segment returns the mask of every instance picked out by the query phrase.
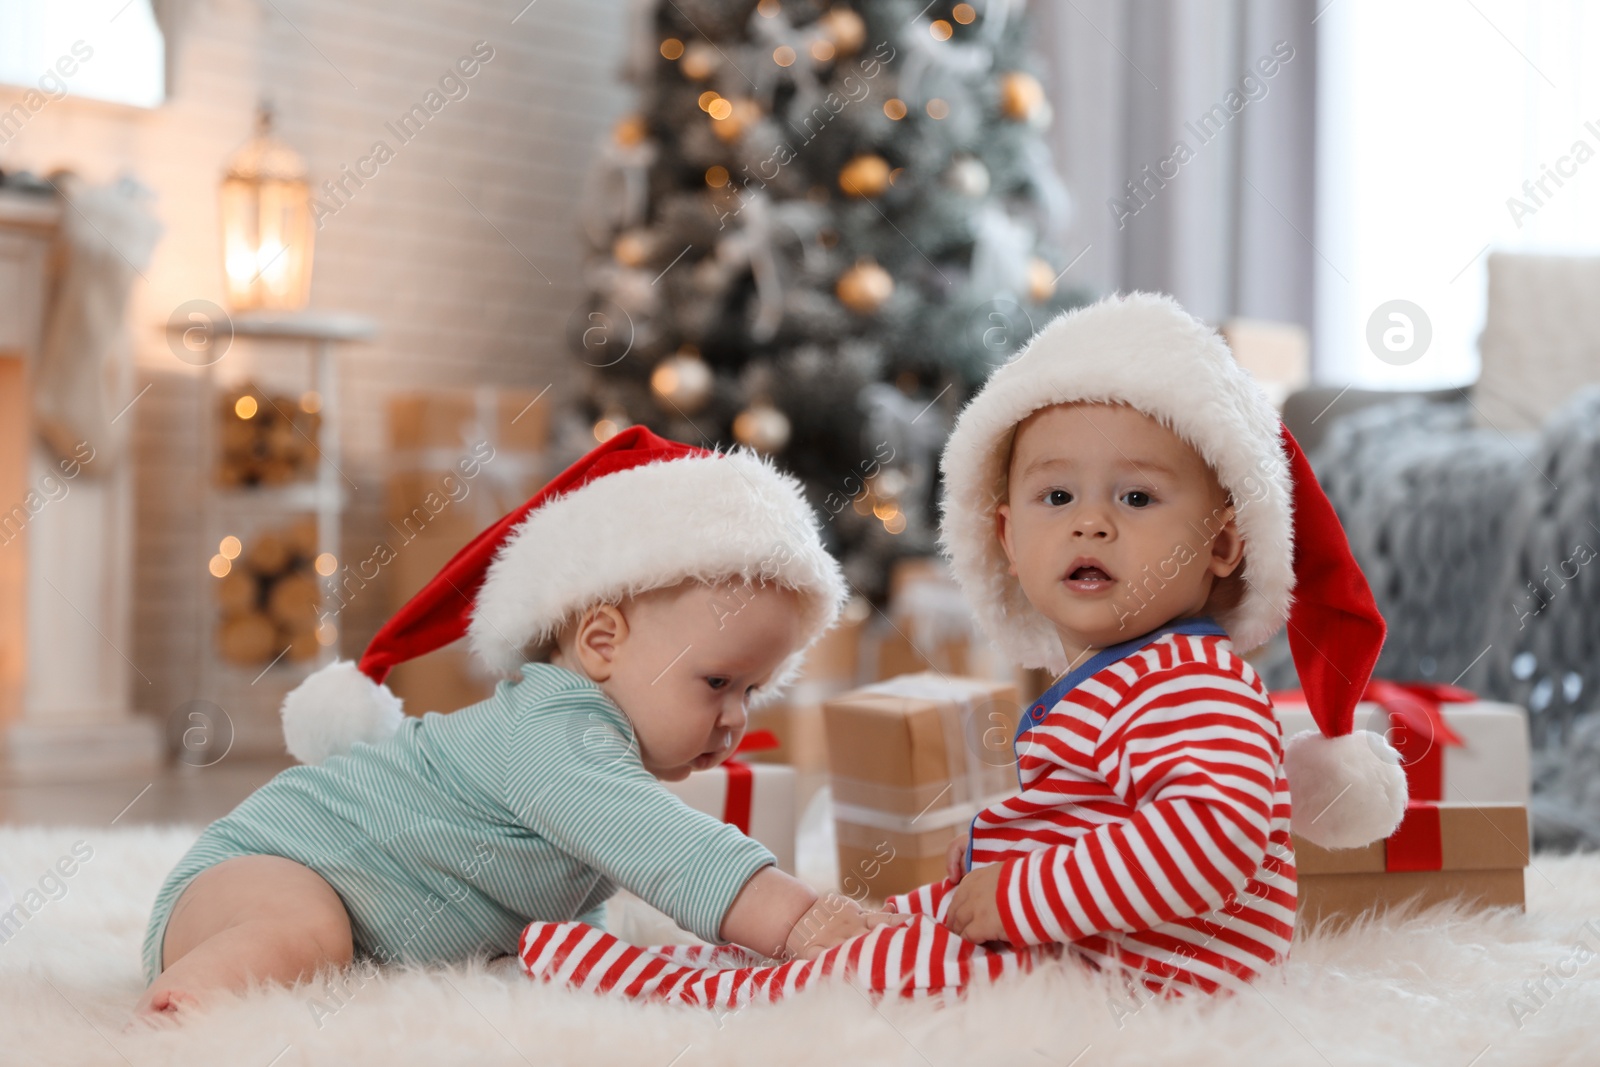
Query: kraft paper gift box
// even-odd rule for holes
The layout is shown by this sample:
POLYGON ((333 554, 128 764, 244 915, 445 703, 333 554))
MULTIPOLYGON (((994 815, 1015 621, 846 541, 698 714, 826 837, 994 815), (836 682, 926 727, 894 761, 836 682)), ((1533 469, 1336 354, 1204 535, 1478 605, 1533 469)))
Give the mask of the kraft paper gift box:
POLYGON ((869 618, 863 631, 863 658, 868 680, 883 680, 930 670, 944 674, 1015 681, 1021 693, 1043 693, 1055 679, 1045 670, 1021 670, 1010 665, 980 629, 970 605, 944 561, 936 557, 910 557, 897 561, 890 572, 888 611, 869 618))
POLYGON ((750 710, 748 728, 752 731, 765 730, 774 735, 778 743, 773 749, 749 752, 746 757, 754 763, 783 763, 796 769, 796 818, 802 818, 809 804, 827 782, 827 747, 821 702, 858 685, 864 624, 872 609, 865 599, 857 596, 845 607, 840 621, 808 649, 798 677, 778 702, 750 710))
MULTIPOLYGON (((549 402, 536 390, 483 387, 437 389, 396 394, 389 402, 389 452, 386 495, 387 543, 390 557, 381 568, 387 579, 389 613, 397 610, 477 534, 537 492, 545 482, 545 451, 549 429, 549 402)), ((432 710, 446 712, 480 701, 492 693, 495 679, 475 667, 462 641, 397 666, 387 682, 412 715, 432 710)))
POLYGON ((758 733, 745 736, 749 748, 741 747, 738 756, 708 770, 693 773, 681 782, 663 782, 666 788, 691 807, 715 816, 733 825, 771 850, 780 868, 791 874, 795 874, 796 828, 796 771, 784 764, 748 763, 743 758, 763 743, 763 736, 758 733))
POLYGON ((1358 849, 1326 850, 1293 835, 1298 885, 1297 925, 1306 931, 1325 919, 1336 930, 1363 914, 1411 902, 1420 908, 1458 899, 1474 909, 1504 906, 1525 910, 1524 877, 1529 858, 1529 820, 1526 806, 1513 804, 1440 804, 1413 801, 1397 831, 1387 839, 1358 849))
POLYGON ((1015 686, 1005 682, 919 673, 877 683, 831 699, 823 704, 842 889, 848 895, 876 900, 944 879, 949 842, 969 829, 971 818, 984 808, 1018 792, 1012 744, 1021 711, 1015 686))
MULTIPOLYGON (((1355 727, 1385 735, 1401 755, 1412 800, 1457 803, 1528 804, 1530 795, 1530 762, 1527 717, 1522 708, 1512 704, 1480 700, 1467 689, 1428 683, 1401 683, 1373 680, 1355 711, 1355 727)), ((1286 739, 1297 733, 1316 728, 1299 690, 1270 692, 1286 739)))

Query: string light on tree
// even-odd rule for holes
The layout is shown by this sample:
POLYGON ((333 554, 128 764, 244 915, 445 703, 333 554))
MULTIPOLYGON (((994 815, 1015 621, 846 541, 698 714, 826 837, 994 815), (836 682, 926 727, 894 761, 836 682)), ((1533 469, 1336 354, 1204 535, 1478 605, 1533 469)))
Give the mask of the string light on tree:
POLYGON ((759 399, 737 415, 733 424, 734 437, 742 444, 766 454, 778 453, 788 442, 791 432, 790 422, 784 414, 764 399, 759 399))
POLYGON ((648 127, 644 119, 637 115, 630 115, 619 120, 613 128, 613 140, 622 147, 633 147, 643 142, 648 136, 648 127))
POLYGON ((732 101, 722 99, 717 102, 728 106, 714 110, 708 108, 708 112, 714 121, 712 128, 715 135, 725 143, 733 143, 759 120, 762 114, 760 106, 752 100, 742 98, 732 101))
POLYGON ((613 243, 613 256, 623 266, 637 268, 647 263, 653 254, 655 243, 648 231, 638 230, 628 230, 619 235, 613 243))
POLYGON ((1048 300, 1054 295, 1056 287, 1056 272, 1050 263, 1038 257, 1032 257, 1029 262, 1028 273, 1029 296, 1033 301, 1041 303, 1048 300))
POLYGON ((593 436, 598 443, 603 443, 632 424, 625 410, 618 405, 612 404, 604 412, 594 425, 592 429, 593 436))
POLYGON ((859 314, 868 315, 876 312, 890 299, 895 289, 895 281, 888 271, 869 258, 862 258, 842 275, 836 285, 836 296, 845 306, 859 314))

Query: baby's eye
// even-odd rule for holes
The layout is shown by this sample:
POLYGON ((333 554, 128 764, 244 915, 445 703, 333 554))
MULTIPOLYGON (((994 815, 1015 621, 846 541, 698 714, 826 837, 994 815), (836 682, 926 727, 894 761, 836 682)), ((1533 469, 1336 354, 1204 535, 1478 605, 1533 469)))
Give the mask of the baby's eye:
POLYGON ((1153 501, 1149 493, 1139 490, 1132 490, 1124 494, 1124 499, 1128 502, 1131 507, 1140 508, 1148 507, 1153 501))
POLYGON ((709 686, 714 690, 719 690, 726 687, 730 681, 727 677, 721 676, 711 676, 706 679, 709 686))
POLYGON ((1044 500, 1047 504, 1054 507, 1059 506, 1063 506, 1071 501, 1072 497, 1071 493, 1062 489, 1051 489, 1046 492, 1044 500))

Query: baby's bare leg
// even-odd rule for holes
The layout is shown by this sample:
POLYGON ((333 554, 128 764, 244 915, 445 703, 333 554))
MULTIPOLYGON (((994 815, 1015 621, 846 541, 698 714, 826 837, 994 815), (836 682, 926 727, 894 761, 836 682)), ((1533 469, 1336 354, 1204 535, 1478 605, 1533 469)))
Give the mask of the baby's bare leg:
POLYGON ((176 901, 163 937, 163 970, 145 993, 135 1010, 138 1016, 174 1013, 181 1004, 202 1004, 207 993, 218 989, 242 992, 252 980, 291 984, 327 965, 342 968, 350 964, 353 953, 350 919, 339 896, 324 879, 302 864, 277 856, 257 855, 228 859, 197 875, 176 901))

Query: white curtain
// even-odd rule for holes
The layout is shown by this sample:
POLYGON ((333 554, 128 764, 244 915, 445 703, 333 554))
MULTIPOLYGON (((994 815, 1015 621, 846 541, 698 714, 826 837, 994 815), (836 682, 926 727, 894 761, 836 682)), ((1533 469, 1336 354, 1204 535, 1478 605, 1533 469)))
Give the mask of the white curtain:
POLYGON ((1315 0, 1054 0, 1031 5, 1041 57, 1046 61, 1055 119, 1049 136, 1077 207, 1062 239, 1068 259, 1088 249, 1063 281, 1087 285, 1100 292, 1139 288, 1170 292, 1193 312, 1215 323, 1236 314, 1313 325, 1316 37, 1315 0), (1129 181, 1143 185, 1138 198, 1130 198, 1129 181))

